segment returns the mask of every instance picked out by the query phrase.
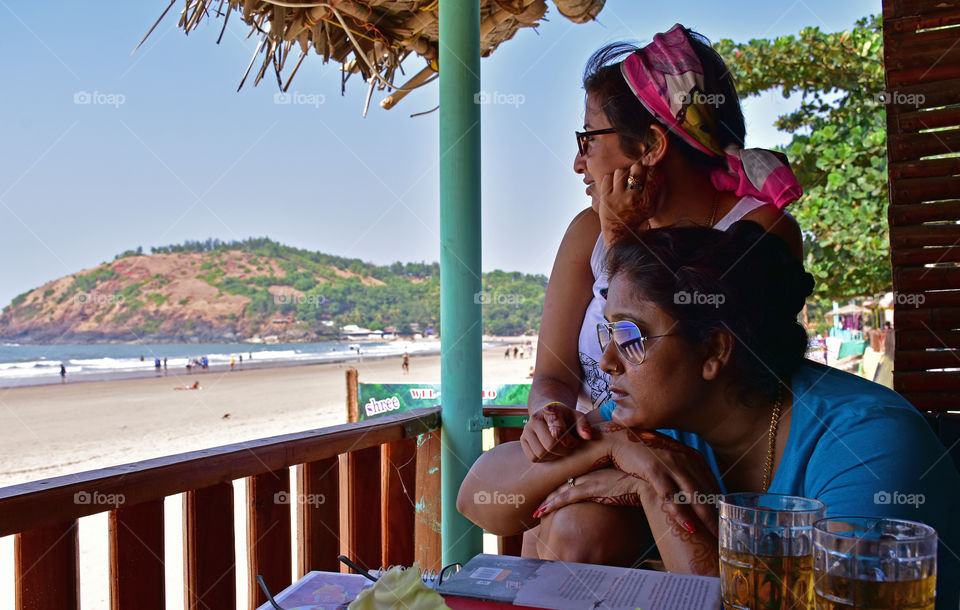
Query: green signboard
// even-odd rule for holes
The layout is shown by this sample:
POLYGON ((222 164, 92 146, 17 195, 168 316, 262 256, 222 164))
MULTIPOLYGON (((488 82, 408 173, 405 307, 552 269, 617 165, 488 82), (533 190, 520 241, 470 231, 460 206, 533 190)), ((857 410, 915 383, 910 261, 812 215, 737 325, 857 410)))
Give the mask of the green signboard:
MULTIPOLYGON (((358 383, 359 419, 362 421, 384 415, 408 411, 412 409, 436 406, 441 404, 441 384, 385 383, 358 383)), ((530 389, 530 384, 499 384, 482 386, 482 402, 483 406, 498 405, 526 405, 530 389)), ((494 425, 514 426, 523 424, 526 418, 508 417, 495 418, 494 425)))

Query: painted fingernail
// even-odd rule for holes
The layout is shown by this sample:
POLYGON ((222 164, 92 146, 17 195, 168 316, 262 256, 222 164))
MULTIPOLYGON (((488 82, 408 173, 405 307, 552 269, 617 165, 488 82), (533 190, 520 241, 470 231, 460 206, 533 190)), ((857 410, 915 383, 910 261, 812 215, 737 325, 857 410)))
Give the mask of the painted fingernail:
POLYGON ((548 506, 549 505, 545 504, 537 508, 533 515, 534 518, 540 518, 544 512, 546 512, 548 506))
POLYGON ((685 520, 682 524, 683 528, 687 531, 692 534, 696 533, 696 529, 691 522, 685 520))

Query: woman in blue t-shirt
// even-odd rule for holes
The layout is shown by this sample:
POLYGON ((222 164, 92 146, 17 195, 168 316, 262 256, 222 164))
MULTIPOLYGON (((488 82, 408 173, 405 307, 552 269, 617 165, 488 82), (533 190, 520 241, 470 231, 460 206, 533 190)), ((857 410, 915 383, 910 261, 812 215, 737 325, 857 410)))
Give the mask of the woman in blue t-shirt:
POLYGON ((894 516, 927 523, 939 531, 938 607, 956 609, 960 594, 960 531, 949 512, 960 503, 960 473, 919 412, 895 392, 855 376, 805 360, 806 334, 796 318, 814 284, 782 240, 743 220, 724 232, 698 227, 657 228, 614 244, 607 261, 610 278, 604 322, 598 325, 602 369, 609 374, 613 400, 591 414, 590 440, 562 459, 535 463, 524 460, 521 442, 501 445, 480 457, 461 487, 458 509, 493 534, 514 534, 540 525, 537 546, 539 557, 627 565, 655 544, 668 571, 714 575, 718 572, 716 496, 721 492, 764 491, 817 498, 826 504, 828 515, 894 516), (600 520, 617 522, 621 535, 600 540, 590 526, 600 520), (519 499, 510 504, 485 501, 492 496, 519 499))

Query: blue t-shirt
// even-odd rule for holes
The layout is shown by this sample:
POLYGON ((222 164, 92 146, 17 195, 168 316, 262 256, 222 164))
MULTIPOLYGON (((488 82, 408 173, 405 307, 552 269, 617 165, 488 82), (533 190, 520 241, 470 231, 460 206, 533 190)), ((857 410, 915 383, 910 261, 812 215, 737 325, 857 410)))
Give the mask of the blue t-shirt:
MULTIPOLYGON (((792 377, 793 406, 787 445, 768 492, 819 499, 826 505, 827 516, 867 516, 899 518, 922 522, 937 530, 938 542, 937 608, 957 610, 960 598, 960 521, 951 513, 960 507, 960 476, 948 453, 923 417, 906 399, 889 389, 851 374, 805 360, 792 377)), ((677 430, 659 431, 699 451, 705 458, 725 494, 726 490, 712 448, 698 435, 677 430)), ((609 402, 600 407, 603 418, 609 421, 616 404, 609 402)))

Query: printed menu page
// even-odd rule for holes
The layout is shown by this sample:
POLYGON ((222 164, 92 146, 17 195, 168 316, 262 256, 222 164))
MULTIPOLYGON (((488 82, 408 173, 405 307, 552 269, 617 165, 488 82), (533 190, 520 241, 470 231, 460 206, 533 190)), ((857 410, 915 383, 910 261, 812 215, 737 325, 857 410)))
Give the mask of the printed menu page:
POLYGON ((447 579, 437 589, 443 595, 560 610, 580 610, 584 608, 597 608, 609 610, 700 610, 721 607, 719 578, 685 575, 634 569, 567 562, 547 561, 508 556, 478 555, 469 561, 460 572, 447 579))
MULTIPOLYGON (((311 571, 297 582, 273 597, 286 610, 326 610, 345 609, 361 591, 374 583, 359 574, 349 574, 315 571, 311 571)), ((272 605, 268 602, 259 607, 258 610, 272 610, 272 605)))

